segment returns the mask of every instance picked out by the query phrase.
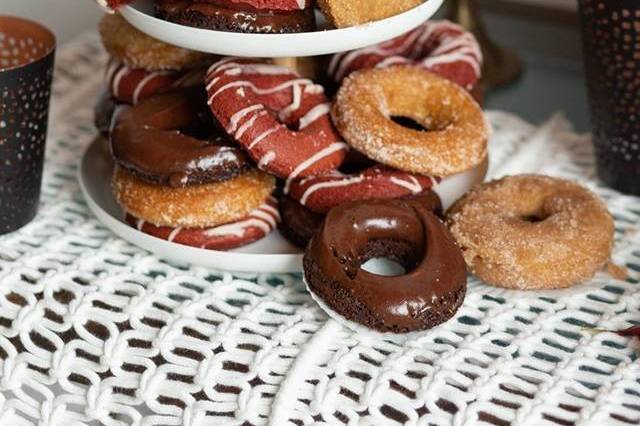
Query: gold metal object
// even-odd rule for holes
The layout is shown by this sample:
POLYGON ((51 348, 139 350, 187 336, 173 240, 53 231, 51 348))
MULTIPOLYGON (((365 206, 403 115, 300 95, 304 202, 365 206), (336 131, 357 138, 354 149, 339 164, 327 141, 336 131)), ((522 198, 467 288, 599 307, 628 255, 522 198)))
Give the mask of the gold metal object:
POLYGON ((448 14, 448 19, 458 23, 475 35, 479 42, 484 56, 483 75, 480 85, 486 91, 512 83, 519 78, 523 70, 523 64, 515 52, 501 47, 494 43, 488 34, 479 14, 475 0, 448 0, 449 7, 448 14))

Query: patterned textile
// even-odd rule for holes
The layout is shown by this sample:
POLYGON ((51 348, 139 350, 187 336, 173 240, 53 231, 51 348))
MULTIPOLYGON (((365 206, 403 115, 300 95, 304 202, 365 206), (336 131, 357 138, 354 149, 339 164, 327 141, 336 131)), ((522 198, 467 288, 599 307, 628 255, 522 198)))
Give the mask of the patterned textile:
POLYGON ((488 113, 495 132, 492 143, 492 175, 534 170, 579 181, 603 196, 616 219, 615 263, 628 267, 629 277, 624 282, 601 272, 591 281, 570 290, 530 293, 497 289, 472 280, 467 298, 454 320, 402 345, 355 334, 328 319, 307 294, 299 276, 237 275, 164 262, 114 236, 91 215, 81 197, 76 177, 80 155, 93 138, 92 105, 101 85, 105 58, 94 34, 61 49, 58 59, 41 210, 36 220, 18 232, 0 238, 0 425, 268 425, 350 424, 373 425, 401 424, 412 425, 640 425, 640 343, 611 334, 590 335, 582 327, 624 328, 640 322, 640 200, 602 187, 596 180, 589 137, 574 134, 561 116, 538 128, 506 113, 488 113))

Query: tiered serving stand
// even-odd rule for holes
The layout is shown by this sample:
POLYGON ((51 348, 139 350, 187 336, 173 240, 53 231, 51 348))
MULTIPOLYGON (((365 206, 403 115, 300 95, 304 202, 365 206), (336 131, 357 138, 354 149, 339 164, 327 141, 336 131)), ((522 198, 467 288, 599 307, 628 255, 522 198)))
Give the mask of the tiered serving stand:
MULTIPOLYGON (((287 34, 249 34, 206 30, 171 23, 154 17, 152 0, 139 0, 131 5, 119 9, 122 16, 135 27, 153 37, 173 45, 218 55, 248 57, 285 58, 334 54, 373 45, 399 36, 421 25, 434 15, 442 4, 444 0, 428 0, 421 5, 402 14, 383 20, 355 27, 340 29, 331 29, 322 15, 318 14, 319 30, 314 32, 287 34)), ((132 228, 123 221, 121 210, 113 197, 110 182, 113 167, 105 157, 99 144, 95 143, 85 152, 79 173, 81 188, 89 206, 99 220, 122 238, 167 260, 238 272, 265 272, 274 273, 301 272, 301 250, 288 243, 277 230, 263 240, 240 249, 226 252, 208 250, 184 246, 156 238, 132 228)), ((486 174, 486 164, 473 170, 448 179, 437 187, 436 191, 444 199, 453 200, 459 197, 475 183, 483 180, 486 174)))

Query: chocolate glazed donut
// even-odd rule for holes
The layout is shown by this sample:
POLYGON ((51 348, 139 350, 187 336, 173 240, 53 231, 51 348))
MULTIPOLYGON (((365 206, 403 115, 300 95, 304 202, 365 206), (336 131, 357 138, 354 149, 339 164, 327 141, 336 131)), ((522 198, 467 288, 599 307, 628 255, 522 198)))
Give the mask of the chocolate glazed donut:
POLYGON ((332 309, 345 318, 380 332, 403 333, 428 329, 449 320, 463 302, 466 291, 466 267, 460 250, 444 225, 424 204, 411 200, 378 200, 343 204, 330 211, 320 229, 311 240, 304 257, 304 272, 310 291, 332 309), (381 257, 389 258, 403 265, 408 272, 400 276, 380 276, 361 269, 361 265, 370 259, 381 257))
POLYGON ((202 100, 198 100, 195 90, 169 93, 153 96, 132 107, 122 106, 115 114, 111 138, 111 147, 114 158, 120 165, 142 179, 157 184, 178 187, 194 184, 202 184, 228 180, 249 169, 251 165, 246 155, 238 148, 227 145, 227 136, 220 129, 206 129, 204 114, 210 114, 198 106, 207 104, 202 100), (206 138, 200 139, 186 134, 187 131, 196 134, 206 132, 206 138))
MULTIPOLYGON (((323 221, 325 214, 317 213, 302 205, 297 201, 288 196, 284 196, 280 199, 279 208, 282 219, 279 225, 279 229, 283 236, 295 245, 303 249, 306 248, 308 243, 323 221)), ((433 191, 430 190, 422 193, 401 198, 407 200, 414 200, 433 212, 440 218, 443 212, 442 203, 438 195, 433 191)))

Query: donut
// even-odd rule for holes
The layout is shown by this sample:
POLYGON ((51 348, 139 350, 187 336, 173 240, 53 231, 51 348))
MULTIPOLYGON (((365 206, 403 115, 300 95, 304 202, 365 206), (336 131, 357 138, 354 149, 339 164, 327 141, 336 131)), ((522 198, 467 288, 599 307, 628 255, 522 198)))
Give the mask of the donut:
POLYGON ((131 215, 126 215, 126 221, 132 226, 143 232, 158 238, 184 245, 213 250, 229 250, 248 245, 265 237, 273 231, 280 220, 280 216, 277 207, 277 202, 274 197, 269 197, 259 208, 250 212, 248 216, 238 221, 209 228, 182 228, 158 227, 135 217, 131 215))
POLYGON ((181 78, 181 73, 169 71, 150 71, 140 68, 132 68, 111 58, 108 64, 105 75, 106 84, 112 97, 119 102, 134 105, 143 100, 153 95, 169 90, 181 78))
POLYGON ((100 134, 106 138, 108 138, 111 127, 112 117, 117 107, 117 103, 108 90, 103 90, 98 97, 98 99, 94 107, 94 123, 100 134))
POLYGON ((346 77, 357 70, 371 68, 387 68, 392 66, 409 64, 419 66, 450 80, 470 91, 474 88, 480 78, 483 58, 480 47, 474 35, 460 26, 449 21, 429 21, 416 29, 404 35, 377 45, 334 55, 331 60, 328 69, 329 77, 338 84, 346 77))
POLYGON ((112 182, 114 193, 118 202, 128 214, 159 227, 209 228, 237 221, 248 216, 250 212, 260 207, 275 188, 275 180, 267 174, 254 170, 247 172, 227 181, 177 188, 148 183, 122 168, 117 166, 112 182))
POLYGON ((337 94, 332 113, 334 123, 351 147, 382 164, 412 173, 444 177, 468 170, 480 164, 487 155, 488 126, 481 109, 468 92, 451 82, 419 67, 405 65, 383 69, 366 69, 354 73, 346 79, 337 94), (391 119, 396 116, 409 117, 427 130, 418 130, 401 125, 391 119))
POLYGON ((428 190, 437 184, 437 179, 431 177, 410 174, 382 166, 373 166, 359 173, 346 174, 339 171, 335 171, 322 175, 300 179, 292 182, 289 189, 290 196, 302 205, 317 213, 325 213, 334 206, 350 201, 373 199, 398 198, 414 194, 418 194, 428 190))
POLYGON ((157 71, 162 70, 183 70, 203 66, 210 60, 211 56, 207 54, 193 51, 170 45, 153 38, 139 31, 118 14, 105 14, 99 24, 99 30, 104 47, 111 56, 133 68, 140 68, 157 71))
POLYGON ((326 215, 314 212, 302 205, 297 201, 288 196, 283 196, 279 202, 280 215, 282 219, 278 226, 281 233, 285 238, 296 246, 304 249, 315 232, 319 227, 326 215))
POLYGON ((114 158, 120 165, 148 182, 176 187, 227 180, 247 170, 251 165, 247 157, 241 149, 228 145, 227 136, 223 131, 212 128, 207 138, 200 139, 180 131, 190 126, 198 129, 211 124, 212 119, 199 90, 168 93, 154 96, 145 100, 134 106, 121 107, 114 118, 111 134, 111 145, 114 158))
POLYGON ((454 205, 447 214, 447 224, 462 249, 467 264, 472 272, 485 282, 495 286, 514 289, 547 289, 566 288, 589 279, 609 261, 614 239, 614 222, 604 203, 593 193, 574 182, 545 176, 533 175, 520 175, 505 178, 476 187, 454 205))
POLYGON ((384 19, 402 13, 423 3, 424 0, 318 0, 319 6, 329 22, 338 28, 342 28, 359 25, 370 22, 384 19))
POLYGON ((303 258, 304 276, 310 292, 321 305, 327 307, 330 314, 346 321, 347 325, 354 323, 382 333, 405 333, 429 329, 450 319, 462 303, 466 292, 466 267, 462 254, 444 224, 425 206, 415 200, 371 200, 363 202, 351 202, 340 205, 329 212, 320 228, 310 241, 303 258), (402 265, 407 272, 403 275, 387 276, 373 274, 360 267, 372 258, 388 258, 402 265))
POLYGON ((247 33, 289 33, 315 31, 315 15, 310 1, 300 0, 247 0, 243 1, 235 0, 155 0, 155 15, 161 19, 187 26, 223 31, 247 33))
MULTIPOLYGON (((302 205, 299 202, 288 196, 281 197, 279 205, 282 220, 279 225, 279 229, 284 237, 295 245, 301 248, 305 248, 313 235, 317 230, 326 214, 317 213, 302 205)), ((427 191, 420 194, 403 198, 416 200, 421 203, 431 211, 440 217, 442 214, 442 202, 437 194, 432 191, 427 191)))
POLYGON ((226 130, 249 154, 256 162, 259 168, 284 179, 292 179, 325 173, 340 166, 344 159, 347 147, 333 126, 329 115, 330 105, 322 87, 307 79, 301 78, 289 69, 249 59, 227 58, 211 66, 206 79, 209 97, 208 102, 214 115, 226 130))

